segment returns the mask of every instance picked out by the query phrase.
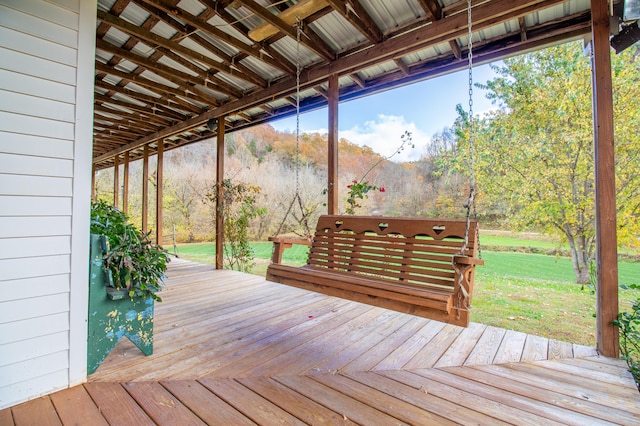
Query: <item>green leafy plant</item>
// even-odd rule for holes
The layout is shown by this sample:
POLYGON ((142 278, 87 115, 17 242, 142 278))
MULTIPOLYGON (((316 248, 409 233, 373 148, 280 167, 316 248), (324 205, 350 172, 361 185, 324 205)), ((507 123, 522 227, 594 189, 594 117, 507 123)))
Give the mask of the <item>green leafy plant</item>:
MULTIPOLYGON (((254 264, 254 254, 249 242, 249 228, 251 220, 265 214, 267 209, 257 206, 257 197, 261 191, 260 187, 241 182, 233 183, 231 179, 226 179, 222 182, 224 227, 224 259, 227 267, 244 272, 250 272, 254 264)), ((217 190, 206 195, 206 200, 215 204, 217 199, 217 190)))
POLYGON ((347 206, 345 212, 349 215, 355 215, 356 209, 361 207, 358 200, 362 200, 369 197, 367 194, 371 191, 376 191, 385 192, 385 188, 376 186, 371 184, 367 181, 360 181, 353 180, 351 184, 346 187, 350 190, 349 191, 346 202, 347 202, 347 206))
MULTIPOLYGON (((368 193, 372 191, 386 192, 385 187, 381 187, 371 184, 366 178, 372 170, 373 170, 385 160, 389 160, 396 155, 402 152, 406 147, 415 148, 415 146, 412 141, 412 133, 406 130, 401 137, 401 143, 395 151, 390 155, 386 157, 383 157, 369 168, 359 180, 353 180, 351 184, 346 187, 349 190, 346 201, 347 205, 344 212, 349 215, 355 215, 357 209, 362 207, 359 201, 368 198, 368 193)), ((328 191, 325 189, 323 195, 328 191)))
POLYGON ((91 209, 91 233, 105 236, 106 244, 103 260, 103 267, 107 274, 107 286, 119 290, 127 290, 129 296, 151 297, 158 302, 162 299, 155 294, 162 289, 167 265, 170 260, 167 252, 150 240, 149 235, 142 232, 129 222, 125 214, 116 208, 103 201, 92 202, 91 209))
MULTIPOLYGON (((631 372, 638 388, 640 391, 640 296, 632 302, 631 312, 620 312, 617 319, 612 322, 619 328, 620 340, 621 358, 626 361, 630 372, 631 372)), ((633 284, 628 287, 632 289, 640 290, 640 285, 633 284)))

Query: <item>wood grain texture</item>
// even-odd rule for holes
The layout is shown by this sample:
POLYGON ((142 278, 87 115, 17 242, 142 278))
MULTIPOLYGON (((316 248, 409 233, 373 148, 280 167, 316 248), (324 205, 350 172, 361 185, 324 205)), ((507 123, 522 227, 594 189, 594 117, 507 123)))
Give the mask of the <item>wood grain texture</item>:
POLYGON ((330 295, 455 324, 467 326, 469 321, 468 307, 473 291, 474 266, 483 262, 477 258, 477 221, 470 221, 468 230, 466 220, 324 215, 319 218, 306 266, 299 268, 279 264, 284 249, 290 247, 291 241, 285 243, 275 241, 274 257, 267 271, 267 279, 274 281, 330 295), (468 242, 465 246, 465 235, 469 235, 468 242))
POLYGON ((110 424, 297 424, 444 424, 463 423, 543 425, 544 424, 640 424, 640 398, 624 361, 597 356, 592 349, 568 350, 572 345, 473 323, 465 328, 267 282, 263 278, 177 260, 170 264, 168 287, 156 309, 155 354, 145 357, 123 340, 87 384, 0 411, 0 425, 23 421, 41 424, 85 424, 97 414, 110 424), (530 356, 540 360, 519 362, 530 356))

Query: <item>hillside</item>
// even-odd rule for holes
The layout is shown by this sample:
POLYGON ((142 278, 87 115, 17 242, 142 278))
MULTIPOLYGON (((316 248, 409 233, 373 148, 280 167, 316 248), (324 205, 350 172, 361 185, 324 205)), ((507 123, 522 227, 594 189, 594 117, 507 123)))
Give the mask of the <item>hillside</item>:
MULTIPOLYGON (((309 223, 315 223, 317 216, 326 212, 326 197, 323 193, 327 185, 327 135, 313 134, 301 134, 299 144, 299 167, 295 168, 296 138, 294 133, 278 132, 268 124, 228 134, 225 143, 225 176, 235 182, 243 182, 260 187, 259 205, 267 209, 267 214, 254 223, 252 229, 256 239, 263 239, 275 233, 295 194, 297 169, 300 194, 309 223)), ((339 208, 344 213, 349 184, 359 180, 370 170, 365 179, 373 186, 384 188, 384 192, 372 190, 360 204, 357 214, 373 214, 419 216, 461 216, 464 212, 461 206, 464 195, 464 180, 447 175, 447 182, 436 173, 435 162, 424 154, 420 161, 411 163, 398 163, 384 159, 370 148, 358 146, 344 139, 339 141, 339 208)), ((214 214, 212 205, 206 201, 206 195, 212 193, 215 182, 215 140, 208 140, 169 151, 165 155, 164 183, 165 235, 173 234, 174 226, 179 241, 203 241, 212 239, 214 214)), ((136 223, 140 220, 141 204, 141 165, 140 161, 130 164, 129 214, 136 223)), ((108 199, 113 196, 113 170, 103 170, 97 176, 97 195, 108 199)), ((296 206, 290 218, 289 229, 296 233, 306 233, 301 221, 301 210, 296 206)), ((150 170, 155 170, 155 157, 150 162, 150 170)), ((155 173, 151 173, 151 183, 155 186, 155 173)), ((154 194, 150 194, 150 202, 155 204, 154 194)), ((402 143, 398 134, 397 146, 402 143)))

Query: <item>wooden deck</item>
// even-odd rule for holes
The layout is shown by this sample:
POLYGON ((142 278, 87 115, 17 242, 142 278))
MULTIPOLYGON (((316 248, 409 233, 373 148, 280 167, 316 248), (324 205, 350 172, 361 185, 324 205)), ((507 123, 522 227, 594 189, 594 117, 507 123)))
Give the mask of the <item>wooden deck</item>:
POLYGON ((135 425, 232 424, 504 424, 640 424, 640 397, 625 362, 598 356, 593 349, 473 323, 466 329, 272 283, 260 277, 229 271, 217 271, 207 266, 179 260, 170 265, 168 287, 162 294, 164 302, 156 305, 154 354, 147 358, 126 340, 119 343, 88 383, 0 411, 0 425, 40 424, 135 425))

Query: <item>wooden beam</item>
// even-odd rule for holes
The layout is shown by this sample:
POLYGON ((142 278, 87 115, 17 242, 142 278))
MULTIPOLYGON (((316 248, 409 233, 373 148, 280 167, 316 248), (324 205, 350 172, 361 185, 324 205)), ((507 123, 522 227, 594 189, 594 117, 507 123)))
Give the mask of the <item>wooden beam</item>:
MULTIPOLYGON (((293 24, 284 21, 280 16, 283 12, 281 14, 275 15, 265 8, 252 0, 235 0, 239 3, 270 24, 279 31, 287 35, 295 40, 297 39, 297 31, 294 25, 296 21, 296 17, 300 16, 301 21, 303 18, 299 15, 295 14, 293 24)), ((335 58, 335 54, 332 50, 323 40, 318 37, 300 37, 300 43, 315 52, 320 56, 328 60, 335 58)), ((305 32, 308 36, 312 36, 313 31, 309 29, 305 32)))
POLYGON ((609 40, 610 32, 609 8, 607 0, 591 0, 593 55, 592 78, 595 156, 596 261, 597 278, 596 291, 596 343, 599 353, 605 356, 617 358, 619 354, 619 335, 618 328, 611 324, 618 316, 618 279, 615 176, 614 141, 613 108, 610 48, 609 40))
MULTIPOLYGON (((158 3, 151 0, 135 0, 136 3, 153 15, 159 20, 179 31, 172 38, 179 42, 182 38, 187 37, 215 55, 223 59, 222 63, 231 68, 235 68, 247 77, 251 78, 256 85, 264 87, 265 81, 261 76, 239 63, 233 63, 232 59, 226 52, 199 35, 198 30, 207 33, 207 28, 201 28, 202 25, 207 25, 208 18, 214 14, 208 8, 198 17, 186 14, 186 20, 190 21, 185 25, 181 24, 167 13, 164 10, 171 10, 176 11, 180 14, 183 12, 175 6, 176 0, 169 4, 165 4, 162 10, 157 7, 158 3)), ((162 47, 158 47, 157 49, 179 63, 191 69, 195 65, 170 51, 162 47)), ((230 85, 226 84, 223 80, 213 77, 216 71, 210 73, 218 86, 222 89, 237 91, 230 85)), ((269 62, 271 58, 267 58, 264 62, 269 62)), ((218 33, 212 35, 217 38, 218 33)), ((196 72, 200 74, 202 70, 196 72)))
POLYGON ((143 149, 143 160, 142 183, 142 208, 141 215, 142 213, 141 226, 144 233, 148 232, 148 208, 149 174, 149 146, 145 145, 143 149))
MULTIPOLYGON (((300 79, 302 89, 314 86, 325 80, 329 74, 351 74, 367 66, 393 59, 403 54, 462 36, 467 32, 467 14, 458 14, 425 26, 419 33, 411 32, 384 41, 370 49, 366 49, 338 59, 329 64, 323 64, 302 72, 300 79)), ((99 163, 127 150, 135 149, 160 137, 165 137, 202 124, 211 118, 255 107, 276 97, 291 93, 295 87, 295 79, 291 78, 275 83, 263 90, 248 94, 239 100, 230 102, 190 119, 130 143, 117 149, 94 158, 94 162, 99 163)), ((497 5, 493 2, 483 3, 474 8, 474 30, 479 31, 509 19, 514 19, 525 14, 561 3, 564 0, 514 0, 506 4, 502 3, 497 5)))
MULTIPOLYGON (((142 86, 154 92, 170 97, 171 95, 194 99, 194 101, 200 102, 206 104, 207 102, 193 94, 154 82, 141 76, 129 73, 125 73, 109 67, 109 66, 96 62, 96 70, 142 86)), ((174 111, 170 111, 161 109, 164 114, 174 117, 178 120, 182 120, 186 119, 184 115, 174 111)))
POLYGON ((338 214, 338 144, 339 140, 338 133, 339 85, 339 78, 337 74, 329 75, 328 104, 328 195, 327 205, 328 214, 338 214))
MULTIPOLYGON (((279 21, 291 27, 296 23, 297 17, 303 20, 320 10, 328 6, 327 0, 303 0, 283 11, 277 15, 279 21)), ((281 29, 270 21, 267 22, 249 31, 248 35, 253 40, 258 42, 266 39, 278 33, 281 29)), ((245 2, 241 2, 242 3, 246 8, 245 2)))
POLYGON ((157 158, 156 181, 156 244, 162 245, 163 231, 163 172, 164 142, 161 138, 157 143, 157 158))
POLYGON ((149 31, 141 28, 109 13, 98 10, 97 15, 98 20, 106 23, 128 34, 132 35, 153 45, 158 45, 182 54, 205 64, 213 69, 231 74, 243 79, 247 79, 236 73, 229 67, 208 57, 205 55, 183 46, 177 42, 167 39, 149 31))
POLYGON ((400 70, 405 76, 409 75, 409 70, 407 66, 403 61, 402 59, 395 59, 394 62, 400 70))
MULTIPOLYGON (((433 22, 444 18, 444 14, 442 8, 439 3, 435 0, 418 0, 418 2, 431 20, 433 22)), ((458 59, 462 59, 462 52, 456 41, 457 40, 449 40, 448 42, 451 49, 454 55, 458 59)))
POLYGON ((357 0, 346 1, 342 0, 326 0, 330 5, 352 25, 359 31, 368 38, 371 43, 376 44, 382 41, 383 37, 382 33, 368 13, 360 4, 357 0))
MULTIPOLYGON (((294 74, 296 71, 296 67, 290 60, 273 48, 266 42, 260 42, 259 45, 261 50, 267 53, 273 60, 279 64, 279 68, 289 74, 294 74)), ((249 31, 230 14, 224 9, 216 6, 215 0, 199 0, 204 4, 209 6, 222 19, 250 40, 249 31)), ((238 57, 238 61, 242 60, 242 57, 238 57)))
POLYGON ((527 40, 527 31, 526 22, 524 16, 522 16, 518 18, 518 22, 520 30, 521 36, 521 41, 523 41, 523 42, 527 40))
POLYGON ((119 205, 119 195, 120 187, 119 189, 120 184, 119 179, 119 155, 114 157, 114 172, 113 187, 114 191, 113 200, 113 204, 117 209, 119 205))
POLYGON ((124 153, 123 160, 123 187, 122 208, 122 212, 126 215, 128 215, 129 199, 129 153, 128 151, 124 153))
POLYGON ((94 119, 110 122, 118 125, 127 127, 131 131, 143 135, 159 130, 160 126, 152 124, 153 122, 150 118, 137 113, 128 113, 121 110, 116 110, 98 103, 99 101, 94 106, 94 119))
POLYGON ((215 265, 216 269, 224 269, 224 184, 224 142, 225 132, 224 117, 218 117, 216 165, 216 251, 215 265))
MULTIPOLYGON (((172 8, 158 0, 143 0, 148 3, 166 12, 174 14, 181 20, 206 33, 218 40, 223 42, 246 54, 268 63, 276 68, 281 69, 281 65, 272 59, 261 54, 260 50, 237 39, 231 35, 208 23, 207 21, 193 15, 181 8, 175 7, 172 8)), ((250 80, 241 73, 235 72, 233 66, 228 66, 229 70, 225 72, 234 76, 262 87, 266 87, 266 81, 260 78, 258 81, 250 80)), ((258 74, 252 74, 254 77, 258 74)))
POLYGON ((118 56, 146 69, 151 71, 175 84, 184 86, 184 82, 188 82, 194 84, 205 85, 204 78, 186 73, 139 55, 132 52, 116 46, 101 39, 96 39, 96 48, 108 53, 118 56))
MULTIPOLYGON (((132 90, 120 85, 114 85, 96 78, 95 87, 109 91, 110 94, 101 95, 122 103, 129 104, 133 103, 126 100, 116 99, 112 98, 114 94, 120 94, 130 99, 149 105, 145 105, 144 113, 150 114, 151 117, 157 117, 157 111, 163 112, 168 108, 169 110, 176 109, 182 110, 188 113, 202 113, 201 108, 182 99, 173 96, 166 99, 162 97, 157 97, 151 96, 132 90), (163 107, 165 108, 158 108, 158 106, 163 107)), ((128 84, 128 79, 121 83, 128 84)), ((162 120, 171 121, 162 117, 162 120)), ((138 107, 143 107, 137 104, 138 107)))

